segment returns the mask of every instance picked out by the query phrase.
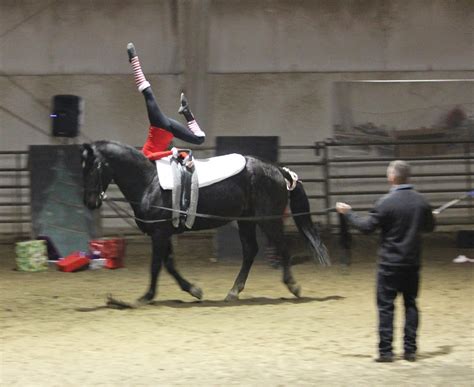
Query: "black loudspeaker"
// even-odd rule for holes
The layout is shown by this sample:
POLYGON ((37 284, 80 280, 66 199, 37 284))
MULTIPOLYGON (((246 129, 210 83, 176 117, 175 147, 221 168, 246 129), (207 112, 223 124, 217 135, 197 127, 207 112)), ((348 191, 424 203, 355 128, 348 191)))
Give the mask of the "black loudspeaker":
POLYGON ((79 128, 82 123, 83 105, 83 101, 81 97, 73 95, 54 95, 52 102, 53 106, 51 115, 52 121, 52 135, 56 137, 77 137, 79 134, 79 128))

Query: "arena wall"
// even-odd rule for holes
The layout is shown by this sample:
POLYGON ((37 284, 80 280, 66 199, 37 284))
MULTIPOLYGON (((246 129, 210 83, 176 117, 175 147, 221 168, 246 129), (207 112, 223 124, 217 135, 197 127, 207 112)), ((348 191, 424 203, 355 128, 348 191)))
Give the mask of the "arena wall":
MULTIPOLYGON (((186 90, 192 107, 207 135, 206 146, 212 146, 217 135, 279 135, 283 145, 311 144, 333 136, 334 86, 336 81, 370 79, 474 79, 474 2, 467 0, 397 0, 389 1, 369 0, 354 2, 342 0, 200 0, 134 0, 83 1, 61 0, 6 0, 0 3, 0 150, 26 150, 30 144, 46 144, 59 142, 49 136, 51 97, 56 94, 77 94, 85 99, 85 114, 80 141, 111 139, 138 146, 142 144, 146 136, 147 118, 143 100, 135 88, 125 48, 130 40, 136 44, 143 66, 162 108, 168 115, 176 117, 180 90, 186 90)), ((465 93, 458 96, 460 103, 474 103, 474 88, 465 88, 465 93)), ((420 96, 414 93, 403 99, 403 106, 419 104, 420 96)), ((401 96, 394 94, 392 105, 396 107, 401 96)), ((434 86, 433 93, 443 92, 434 86)))
POLYGON ((145 70, 165 111, 175 117, 179 91, 185 89, 211 143, 215 135, 281 135, 283 144, 309 143, 332 136, 331 110, 333 81, 344 79, 407 79, 474 78, 474 52, 472 20, 474 16, 474 3, 467 1, 365 1, 359 2, 310 0, 235 1, 115 0, 103 2, 71 1, 22 0, 0 2, 0 48, 1 149, 24 149, 31 143, 47 143, 51 140, 31 128, 31 123, 49 132, 48 110, 52 95, 69 93, 83 96, 87 105, 83 133, 92 139, 112 138, 136 145, 141 144, 145 136, 146 118, 141 98, 135 89, 124 47, 128 41, 135 41, 145 70))

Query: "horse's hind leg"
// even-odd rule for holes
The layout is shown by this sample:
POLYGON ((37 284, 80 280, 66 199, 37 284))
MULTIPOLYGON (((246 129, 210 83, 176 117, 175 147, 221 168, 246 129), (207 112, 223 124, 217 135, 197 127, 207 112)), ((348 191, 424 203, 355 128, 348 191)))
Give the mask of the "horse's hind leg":
POLYGON ((280 219, 275 221, 260 223, 259 225, 264 232, 270 243, 277 249, 277 254, 281 257, 281 261, 283 272, 283 281, 293 295, 300 297, 301 288, 297 283, 293 276, 291 269, 290 255, 289 254, 283 231, 283 223, 280 219))
POLYGON ((242 246, 243 258, 241 269, 234 283, 225 300, 230 301, 237 299, 240 292, 244 289, 247 278, 255 257, 258 251, 258 245, 256 237, 256 224, 249 222, 238 222, 239 230, 239 234, 242 246))
POLYGON ((182 277, 176 268, 174 263, 173 248, 171 240, 168 246, 168 252, 165 259, 165 266, 169 274, 173 276, 179 285, 182 290, 187 292, 196 298, 201 299, 203 294, 202 290, 198 287, 192 284, 182 277))

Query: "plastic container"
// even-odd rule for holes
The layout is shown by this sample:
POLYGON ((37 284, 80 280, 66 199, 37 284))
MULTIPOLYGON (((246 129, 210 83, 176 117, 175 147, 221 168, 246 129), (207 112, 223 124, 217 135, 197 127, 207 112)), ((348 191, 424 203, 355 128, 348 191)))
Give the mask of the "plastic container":
POLYGON ((94 259, 91 259, 89 265, 89 269, 94 269, 92 270, 104 268, 107 260, 103 258, 98 258, 94 259))
POLYGON ((111 269, 124 268, 125 240, 122 238, 103 238, 89 241, 89 249, 93 256, 97 256, 97 253, 99 253, 100 257, 106 260, 104 267, 111 269))
POLYGON ((91 259, 83 252, 74 252, 68 256, 58 261, 56 264, 59 270, 65 272, 73 272, 81 270, 86 268, 89 266, 91 259))

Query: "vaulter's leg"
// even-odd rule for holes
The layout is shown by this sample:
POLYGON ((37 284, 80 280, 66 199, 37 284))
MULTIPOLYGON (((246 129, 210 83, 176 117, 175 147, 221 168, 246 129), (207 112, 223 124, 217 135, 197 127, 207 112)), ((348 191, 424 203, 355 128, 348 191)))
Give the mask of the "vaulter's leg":
POLYGON ((240 240, 241 240, 243 255, 243 260, 241 269, 234 283, 225 300, 230 301, 237 299, 240 292, 244 289, 247 278, 255 257, 258 251, 258 245, 256 235, 256 224, 252 222, 238 222, 240 240))
POLYGON ((168 273, 172 275, 175 279, 179 285, 182 290, 187 292, 196 298, 201 299, 203 294, 202 290, 198 287, 192 284, 182 277, 175 267, 173 252, 173 247, 171 241, 169 244, 169 249, 164 262, 168 273))
POLYGON ((135 47, 132 42, 127 45, 127 51, 129 59, 134 75, 135 82, 139 92, 140 92, 144 95, 150 125, 157 128, 161 128, 169 130, 171 126, 171 123, 169 119, 160 109, 157 103, 150 84, 146 78, 142 69, 135 47))
POLYGON ((178 112, 178 113, 183 115, 186 119, 188 128, 192 131, 195 136, 200 137, 205 137, 205 134, 201 129, 199 125, 189 107, 189 105, 187 99, 184 94, 185 93, 181 93, 180 102, 180 106, 178 112))
POLYGON ((139 91, 142 92, 147 88, 150 87, 150 83, 147 81, 145 76, 142 70, 141 66, 135 47, 133 43, 128 43, 127 48, 128 57, 133 70, 135 82, 139 91))

